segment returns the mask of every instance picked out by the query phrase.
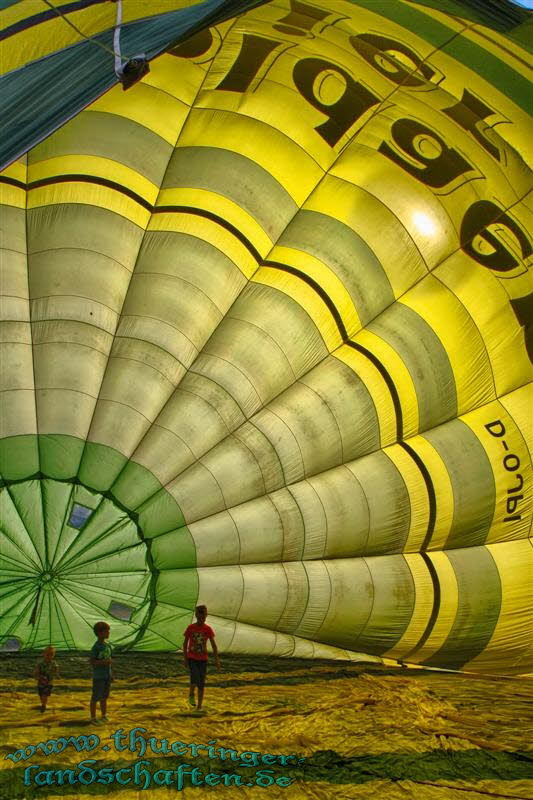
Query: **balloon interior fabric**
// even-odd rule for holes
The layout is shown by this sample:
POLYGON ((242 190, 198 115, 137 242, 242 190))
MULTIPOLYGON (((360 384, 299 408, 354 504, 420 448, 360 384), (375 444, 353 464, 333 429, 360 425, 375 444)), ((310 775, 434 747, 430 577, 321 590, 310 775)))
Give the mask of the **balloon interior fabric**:
MULTIPOLYGON (((43 647, 88 648, 96 619, 112 620, 113 640, 122 647, 164 651, 179 646, 196 604, 206 603, 221 651, 270 655, 387 659, 456 670, 525 674, 533 669, 532 621, 528 595, 532 564, 532 281, 529 57, 521 33, 484 23, 473 4, 367 0, 273 0, 198 32, 150 63, 150 71, 126 91, 117 85, 44 139, 1 173, 3 254, 1 491, 2 559, 0 646, 3 650, 43 647)), ((71 57, 69 19, 90 38, 81 45, 116 78, 111 57, 89 40, 94 35, 111 42, 117 3, 87 3, 31 28, 46 63, 61 34, 59 59, 71 57)), ((150 52, 149 32, 161 22, 155 18, 137 22, 134 52, 150 52)), ((153 2, 154 10, 197 11, 195 2, 153 2)), ((83 77, 81 95, 101 94, 107 79, 98 75, 92 88, 83 77)), ((20 24, 26 5, 3 2, 4 13, 20 24)), ((56 87, 45 88, 59 103, 70 73, 63 71, 56 87)), ((6 77, 24 83, 24 65, 14 61, 6 77)))

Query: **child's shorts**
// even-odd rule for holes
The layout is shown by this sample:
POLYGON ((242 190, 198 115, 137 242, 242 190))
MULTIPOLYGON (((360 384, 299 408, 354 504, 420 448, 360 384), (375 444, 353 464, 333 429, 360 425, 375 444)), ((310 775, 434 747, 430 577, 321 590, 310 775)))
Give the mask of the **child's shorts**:
POLYGON ((93 678, 92 693, 91 702, 97 702, 109 698, 111 679, 109 678, 93 678))
POLYGON ((45 684, 42 684, 37 686, 37 693, 38 693, 40 697, 47 697, 51 695, 53 688, 53 684, 49 683, 45 684))
POLYGON ((203 689, 205 684, 207 669, 207 661, 188 658, 188 663, 190 674, 190 680, 191 684, 196 686, 201 689, 203 689))

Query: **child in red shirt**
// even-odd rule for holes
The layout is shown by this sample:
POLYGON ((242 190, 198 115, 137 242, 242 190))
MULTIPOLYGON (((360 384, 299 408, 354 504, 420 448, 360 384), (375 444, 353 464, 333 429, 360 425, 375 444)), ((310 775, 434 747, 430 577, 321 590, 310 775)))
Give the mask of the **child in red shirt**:
POLYGON ((195 685, 198 690, 198 701, 197 705, 198 711, 202 711, 208 657, 207 646, 207 640, 211 643, 217 669, 220 669, 217 646, 214 639, 215 635, 211 627, 205 624, 207 616, 207 609, 205 605, 200 605, 195 608, 196 623, 189 625, 185 631, 183 648, 184 662, 190 673, 190 685, 189 702, 192 707, 196 706, 194 694, 195 685))

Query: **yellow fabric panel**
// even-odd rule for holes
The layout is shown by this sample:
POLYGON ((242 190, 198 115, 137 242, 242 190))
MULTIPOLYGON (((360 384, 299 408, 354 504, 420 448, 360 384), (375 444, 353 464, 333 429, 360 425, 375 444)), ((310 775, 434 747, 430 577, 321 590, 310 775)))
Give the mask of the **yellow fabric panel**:
POLYGON ((416 246, 391 210, 382 202, 365 189, 353 182, 359 175, 354 172, 350 181, 336 177, 329 172, 321 181, 305 203, 304 209, 325 213, 339 220, 356 232, 369 246, 381 264, 392 287, 395 297, 399 296, 412 286, 427 273, 427 269, 416 246), (403 245, 399 251, 398 242, 399 237, 403 245))
POLYGON ((364 329, 354 337, 354 341, 367 349, 378 358, 388 371, 397 390, 403 414, 403 427, 404 439, 417 433, 419 424, 418 413, 418 405, 415 387, 409 371, 401 358, 389 344, 376 334, 364 329))
MULTIPOLYGON (((513 414, 506 411, 504 402, 494 402, 464 416, 461 420, 471 428, 484 448, 491 463, 496 491, 496 502, 493 521, 487 539, 487 544, 496 542, 523 539, 529 535, 533 505, 533 486, 531 456, 513 414), (491 426, 488 431, 486 426, 491 426)), ((510 399, 516 394, 514 404, 522 413, 525 428, 532 425, 524 415, 533 408, 533 383, 508 396, 510 399)))
POLYGON ((428 555, 431 560, 436 571, 440 587, 440 600, 439 613, 434 626, 428 638, 422 647, 409 656, 409 660, 420 663, 427 659, 442 646, 448 637, 454 623, 458 607, 458 587, 454 569, 445 552, 432 552, 428 555))
POLYGON ((531 603, 531 588, 533 572, 533 549, 529 540, 490 544, 488 548, 497 566, 501 583, 501 609, 496 627, 489 643, 482 653, 464 666, 464 670, 469 670, 499 673, 520 670, 520 663, 533 644, 533 609, 531 603))
POLYGON ((65 155, 31 163, 28 168, 28 182, 50 179, 65 175, 84 175, 100 177, 113 182, 134 192, 148 203, 154 204, 158 196, 159 188, 137 171, 114 160, 98 156, 84 155, 65 155))
POLYGON ((466 254, 458 251, 435 270, 435 275, 454 292, 466 308, 480 331, 486 346, 493 372, 497 396, 506 394, 524 383, 524 379, 533 379, 533 366, 530 362, 523 343, 523 333, 519 326, 510 304, 508 296, 501 284, 508 284, 512 281, 498 281, 491 272, 483 266, 474 264, 466 254))
POLYGON ((398 219, 419 251, 428 269, 433 268, 458 248, 459 242, 446 211, 434 193, 384 156, 375 152, 374 146, 378 147, 382 140, 388 138, 389 124, 379 116, 372 123, 373 148, 359 142, 359 137, 343 152, 331 170, 332 174, 349 181, 352 175, 357 175, 358 184, 364 187, 368 193, 389 208, 398 219), (429 224, 422 224, 427 220, 429 224))
POLYGON ((424 632, 430 617, 433 605, 433 586, 428 569, 420 554, 405 553, 404 557, 411 572, 415 588, 415 604, 410 621, 403 635, 394 647, 382 654, 385 658, 402 658, 403 654, 408 652, 417 644, 424 632))
MULTIPOLYGON (((196 63, 194 59, 176 57, 172 54, 164 53, 150 62, 150 72, 142 78, 140 82, 132 87, 125 93, 118 86, 96 101, 94 106, 113 92, 125 94, 133 94, 132 102, 141 107, 141 92, 137 92, 137 87, 148 87, 151 91, 156 90, 158 98, 162 98, 164 94, 168 95, 168 103, 173 98, 188 109, 192 106, 211 66, 212 58, 208 58, 205 63, 196 63)), ((174 121, 158 114, 159 119, 152 119, 149 126, 165 138, 162 132, 174 121)), ((139 114, 144 113, 139 106, 139 114)), ((213 34, 216 29, 211 29, 213 34)))
POLYGON ((257 263, 249 251, 231 232, 227 231, 215 222, 209 219, 182 212, 166 212, 154 214, 150 220, 148 230, 153 231, 169 231, 182 232, 196 237, 201 240, 211 243, 227 255, 245 276, 249 279, 257 269, 257 263))
POLYGON ((189 206, 210 212, 220 217, 240 231, 259 253, 266 257, 272 246, 272 242, 270 238, 254 217, 232 200, 209 190, 196 188, 166 188, 161 190, 157 202, 157 206, 189 206))
POLYGON ((28 194, 28 209, 49 205, 71 203, 88 204, 109 210, 124 217, 142 228, 146 228, 150 217, 150 212, 143 208, 140 204, 114 189, 89 183, 73 181, 66 183, 62 183, 31 189, 28 194))
MULTIPOLYGON (((0 206, 11 206, 22 209, 26 208, 26 189, 21 187, 14 186, 7 183, 0 182, 0 206)), ((21 180, 25 181, 25 177, 21 180)), ((20 180, 19 178, 15 178, 16 180, 20 180)))
MULTIPOLYGON (((287 295, 289 302, 294 301, 305 309, 317 327, 329 351, 335 350, 341 344, 342 339, 331 313, 324 301, 320 298, 318 294, 301 279, 288 273, 269 267, 260 267, 253 277, 253 281, 275 288, 287 295)), ((298 335, 295 330, 294 335, 298 335)))
MULTIPOLYGON (((81 41, 83 37, 58 15, 37 25, 14 34, 4 41, 0 47, 0 61, 2 73, 5 73, 81 41)), ((91 36, 114 26, 116 18, 116 5, 107 3, 76 11, 68 15, 68 19, 87 36, 91 36)), ((22 2, 2 12, 3 21, 6 27, 28 16, 29 7, 27 2, 22 2)), ((46 12, 49 8, 44 2, 33 3, 34 13, 46 12)))
POLYGON ((531 457, 533 457, 533 416, 531 412, 533 404, 533 383, 529 383, 500 399, 501 404, 508 412, 512 417, 524 438, 525 444, 531 457))
POLYGON ((403 549, 404 554, 419 552, 426 535, 429 518, 429 501, 425 484, 421 479, 420 471, 413 458, 398 444, 386 448, 384 452, 397 468, 407 488, 410 502, 410 524, 408 536, 403 549))
POLYGON ((361 379, 372 397, 378 418, 380 433, 381 446, 384 447, 396 440, 396 427, 395 412, 390 392, 380 372, 367 357, 347 345, 343 345, 332 353, 337 358, 347 364, 361 379))
MULTIPOLYGON (((152 88, 143 81, 133 86, 128 92, 124 92, 121 86, 116 86, 106 93, 90 106, 86 113, 90 113, 94 111, 112 113, 132 120, 153 131, 170 144, 174 145, 182 125, 189 111, 189 107, 180 100, 172 97, 166 89, 152 88)), ((155 71, 159 71, 159 58, 153 62, 155 71)))
POLYGON ((449 534, 453 520, 454 500, 452 487, 449 475, 445 465, 435 448, 422 436, 416 436, 408 441, 409 446, 417 452, 429 472, 436 496, 436 516, 433 534, 428 547, 432 552, 443 549, 449 534))
POLYGON ((269 260, 295 267, 313 280, 324 290, 335 306, 341 317, 349 336, 353 336, 362 326, 353 302, 343 283, 325 263, 308 253, 280 245, 275 245, 268 256, 269 260))
POLYGON ((308 154, 273 127, 249 118, 194 106, 180 135, 179 146, 207 146, 223 148, 240 153, 256 162, 274 177, 286 190, 298 205, 302 204, 314 186, 323 175, 323 171, 308 154))
POLYGON ((402 297, 401 302, 418 313, 435 332, 445 349, 453 371, 457 395, 457 410, 459 415, 494 398, 494 391, 490 392, 492 381, 491 368, 481 335, 471 317, 453 292, 449 290, 433 276, 428 276, 402 297))

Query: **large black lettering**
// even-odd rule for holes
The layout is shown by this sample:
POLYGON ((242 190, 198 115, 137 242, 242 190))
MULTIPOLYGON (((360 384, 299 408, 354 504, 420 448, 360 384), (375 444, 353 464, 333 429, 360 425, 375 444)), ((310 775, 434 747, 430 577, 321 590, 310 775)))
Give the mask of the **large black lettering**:
POLYGON ((355 81, 350 74, 340 67, 325 60, 318 58, 309 57, 301 60, 296 63, 293 70, 293 80, 300 93, 312 106, 328 117, 327 121, 314 128, 328 144, 333 147, 362 114, 374 105, 379 103, 380 99, 361 84, 355 81), (326 74, 330 72, 342 77, 345 84, 344 92, 338 100, 330 104, 324 102, 316 95, 316 87, 317 79, 322 73, 326 74))
POLYGON ((511 305, 514 312, 520 325, 524 328, 525 342, 526 349, 531 363, 533 364, 533 292, 528 295, 521 298, 511 299, 511 305))
POLYGON ((330 15, 330 11, 314 7, 299 0, 290 0, 290 12, 277 23, 273 25, 274 29, 285 34, 300 36, 305 36, 309 33, 316 23, 323 20, 330 15))
POLYGON ((408 87, 416 87, 424 85, 434 77, 435 71, 421 60, 415 52, 404 44, 387 37, 370 33, 350 36, 350 44, 367 62, 385 77, 397 84, 401 84, 408 87), (403 55, 403 60, 398 59, 395 54, 403 55), (409 61, 409 65, 405 65, 405 59, 409 61))
POLYGON ((265 38, 254 34, 244 33, 241 49, 236 60, 227 74, 218 85, 217 89, 226 91, 245 92, 248 88, 269 54, 280 45, 279 41, 265 38))
POLYGON ((194 58, 203 55, 209 51, 213 42, 213 35, 209 29, 204 29, 185 41, 168 50, 168 53, 174 56, 184 58, 194 58))
POLYGON ((459 176, 473 169, 472 165, 461 156, 459 152, 452 148, 448 147, 442 138, 432 130, 416 120, 402 118, 394 122, 391 129, 392 138, 396 146, 422 166, 416 166, 404 158, 385 141, 378 147, 380 152, 426 185, 435 188, 443 187, 459 176), (424 141, 428 146, 424 152, 424 141))
POLYGON ((443 109, 443 112, 451 118, 465 130, 471 133, 482 146, 488 152, 497 160, 500 161, 500 151, 493 143, 489 141, 477 125, 487 117, 492 115, 497 112, 482 101, 469 92, 468 89, 464 89, 461 101, 457 104, 449 108, 443 109))
POLYGON ((507 272, 518 266, 519 262, 501 235, 508 237, 511 233, 524 260, 532 254, 532 246, 526 234, 514 219, 491 201, 482 200, 473 204, 467 211, 463 219, 460 232, 460 240, 463 251, 483 266, 497 272, 507 272), (481 240, 490 246, 492 252, 483 252, 480 248, 481 240))

